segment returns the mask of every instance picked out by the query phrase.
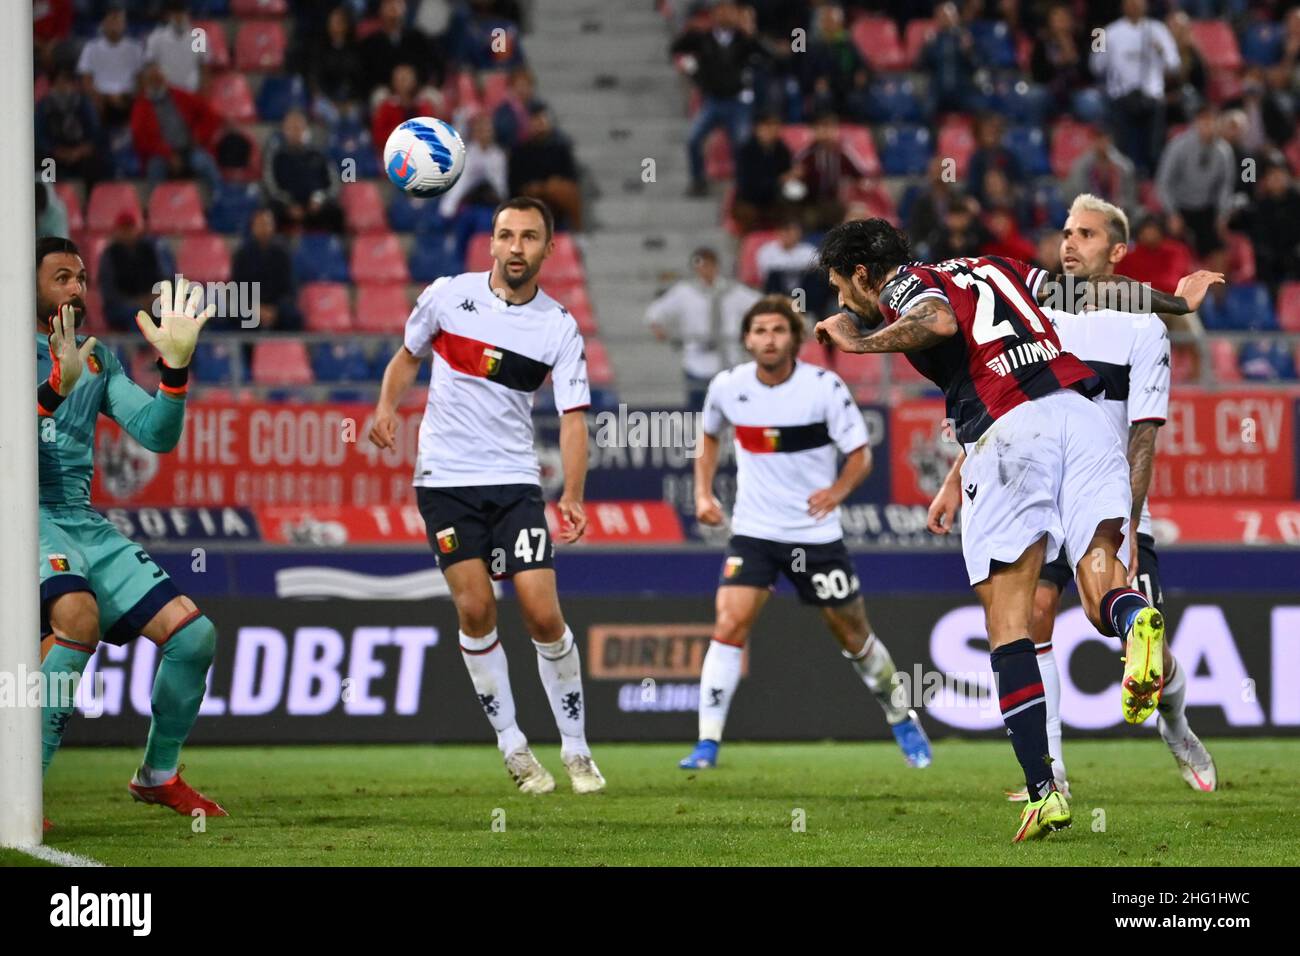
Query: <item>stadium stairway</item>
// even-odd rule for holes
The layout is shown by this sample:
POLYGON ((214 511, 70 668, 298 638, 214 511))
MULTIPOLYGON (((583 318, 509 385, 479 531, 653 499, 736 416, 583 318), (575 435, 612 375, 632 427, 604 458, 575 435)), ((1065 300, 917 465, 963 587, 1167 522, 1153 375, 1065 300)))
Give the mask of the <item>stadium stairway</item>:
POLYGON ((685 106, 688 89, 674 71, 667 55, 669 39, 664 19, 641 0, 568 0, 538 9, 528 43, 528 59, 537 76, 539 92, 555 112, 558 124, 574 142, 576 155, 592 187, 587 206, 588 229, 582 239, 590 296, 612 359, 620 398, 630 404, 673 405, 684 402, 678 356, 666 345, 655 342, 644 324, 644 310, 666 284, 688 273, 689 252, 701 244, 717 248, 724 269, 729 270, 733 244, 718 222, 718 198, 692 201, 684 196, 689 183, 685 144, 689 125, 685 106), (654 182, 642 182, 646 159, 654 159, 654 182))

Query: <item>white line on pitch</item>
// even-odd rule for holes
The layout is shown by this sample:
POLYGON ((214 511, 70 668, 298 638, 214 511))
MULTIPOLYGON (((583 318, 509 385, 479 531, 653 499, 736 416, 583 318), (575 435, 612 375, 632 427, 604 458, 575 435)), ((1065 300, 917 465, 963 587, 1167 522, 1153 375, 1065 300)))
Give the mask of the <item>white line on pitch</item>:
POLYGON ((96 860, 43 845, 34 846, 20 846, 12 848, 43 861, 57 866, 70 867, 104 867, 104 864, 96 860))

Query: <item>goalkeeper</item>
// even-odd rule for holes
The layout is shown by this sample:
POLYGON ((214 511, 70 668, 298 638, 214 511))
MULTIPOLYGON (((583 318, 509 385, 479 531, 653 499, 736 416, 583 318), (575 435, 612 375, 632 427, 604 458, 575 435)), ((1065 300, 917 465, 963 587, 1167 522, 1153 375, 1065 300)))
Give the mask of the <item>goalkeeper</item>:
POLYGON ((76 330, 85 316, 86 270, 76 245, 67 239, 46 237, 36 243, 40 582, 43 662, 42 758, 47 771, 72 714, 71 679, 80 677, 100 640, 121 645, 142 634, 162 649, 152 691, 152 720, 143 760, 127 788, 136 801, 167 806, 181 814, 227 815, 220 806, 189 787, 179 775, 179 753, 197 717, 217 637, 213 624, 145 552, 90 506, 95 428, 100 412, 115 421, 145 448, 155 452, 171 452, 182 434, 189 365, 198 334, 215 309, 199 310, 202 290, 183 281, 161 283, 161 316, 158 322, 141 310, 137 326, 161 357, 161 387, 152 398, 127 376, 115 354, 89 337, 77 345, 76 330))

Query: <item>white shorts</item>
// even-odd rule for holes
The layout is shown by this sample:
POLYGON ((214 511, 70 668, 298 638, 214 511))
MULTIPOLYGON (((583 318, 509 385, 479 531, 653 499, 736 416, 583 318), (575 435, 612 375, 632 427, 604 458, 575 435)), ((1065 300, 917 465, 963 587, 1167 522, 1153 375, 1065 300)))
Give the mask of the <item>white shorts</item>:
MULTIPOLYGON (((1049 560, 1063 548, 1073 569, 1084 555, 1102 521, 1121 517, 1127 539, 1131 506, 1131 489, 1127 459, 1102 409, 1072 389, 1063 389, 1038 399, 1024 402, 997 420, 976 442, 969 445, 961 471, 963 493, 962 546, 970 582, 975 585, 989 576, 991 561, 1014 563, 1039 537, 1048 537, 1046 556, 1049 560)), ((1127 559, 1127 550, 1122 545, 1117 553, 1122 564, 1127 559)))

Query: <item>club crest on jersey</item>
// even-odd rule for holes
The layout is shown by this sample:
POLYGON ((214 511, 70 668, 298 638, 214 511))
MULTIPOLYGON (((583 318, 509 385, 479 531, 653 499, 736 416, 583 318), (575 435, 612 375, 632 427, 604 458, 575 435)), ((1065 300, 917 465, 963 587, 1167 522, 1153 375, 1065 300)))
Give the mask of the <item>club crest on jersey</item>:
POLYGON ((763 434, 764 444, 768 451, 776 452, 780 450, 780 442, 781 436, 779 428, 765 428, 763 434))
POLYGON ((459 543, 453 526, 436 532, 436 539, 440 553, 448 554, 456 550, 459 543))
POLYGON ((86 358, 86 365, 93 374, 99 374, 102 370, 102 365, 97 356, 92 353, 86 358))
POLYGON ((55 572, 66 572, 70 570, 70 562, 66 555, 57 553, 47 555, 50 565, 55 572))
POLYGON ((742 568, 744 559, 740 556, 728 556, 725 562, 724 571, 724 577, 729 579, 738 576, 742 568))
POLYGON ((495 375, 499 371, 503 355, 501 351, 486 346, 483 351, 481 363, 481 371, 484 376, 490 377, 495 375))

